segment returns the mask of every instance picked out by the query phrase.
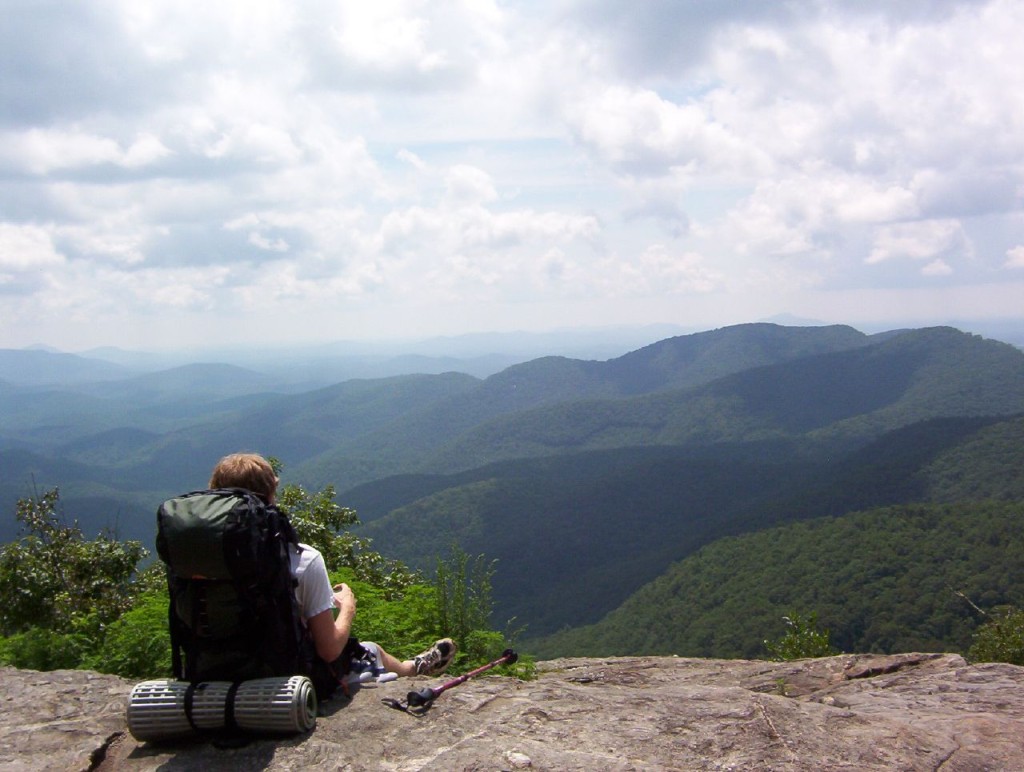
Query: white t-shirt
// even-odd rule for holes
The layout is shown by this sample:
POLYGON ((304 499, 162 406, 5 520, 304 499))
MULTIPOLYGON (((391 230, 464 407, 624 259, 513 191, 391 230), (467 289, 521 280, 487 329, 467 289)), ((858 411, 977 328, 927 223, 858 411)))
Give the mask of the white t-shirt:
POLYGON ((322 555, 319 551, 305 544, 300 544, 301 552, 289 551, 292 574, 298 579, 296 594, 302 617, 306 620, 335 606, 334 594, 322 555))

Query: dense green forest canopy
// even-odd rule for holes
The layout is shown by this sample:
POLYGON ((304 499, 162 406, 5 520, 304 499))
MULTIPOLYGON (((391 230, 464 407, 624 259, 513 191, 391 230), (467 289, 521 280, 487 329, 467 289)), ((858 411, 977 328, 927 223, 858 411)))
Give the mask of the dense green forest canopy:
POLYGON ((379 508, 389 513, 359 527, 378 547, 414 564, 453 541, 497 559, 500 567, 494 583, 497 615, 528 623, 528 636, 544 635, 563 627, 594 623, 678 560, 721 537, 762 529, 773 525, 889 505, 929 501, 1024 500, 1024 418, 946 418, 903 427, 854 452, 825 461, 808 461, 813 454, 800 443, 785 442, 605 451, 495 464, 458 475, 405 478, 392 485, 367 486, 350 492, 345 499, 361 512, 379 508))
POLYGON ((764 639, 783 633, 783 618, 794 609, 811 611, 832 634, 831 643, 844 652, 966 651, 982 618, 971 604, 987 609, 1024 603, 1024 506, 1019 502, 988 502, 951 505, 907 505, 808 521, 720 540, 672 567, 595 625, 561 632, 529 644, 538 656, 638 654, 677 654, 683 656, 756 658, 765 656, 764 639))
MULTIPOLYGON (((542 356, 482 378, 452 372, 349 381, 310 390, 277 387, 236 367, 196 365, 145 378, 122 378, 109 370, 96 382, 44 378, 0 385, 0 502, 9 513, 17 500, 59 484, 63 502, 89 535, 108 525, 116 536, 152 545, 155 506, 165 498, 204 486, 211 466, 222 454, 248 448, 280 457, 289 482, 315 489, 330 485, 366 524, 359 529, 381 553, 424 569, 454 544, 497 561, 493 584, 496 620, 515 618, 536 640, 569 626, 594 625, 674 565, 720 539, 793 523, 888 507, 1022 501, 1024 353, 1014 347, 942 327, 867 335, 847 327, 796 328, 757 323, 670 338, 604 362, 542 356)), ((0 521, 0 542, 15 538, 16 523, 0 521)), ((963 630, 950 628, 950 645, 960 645, 963 630)))

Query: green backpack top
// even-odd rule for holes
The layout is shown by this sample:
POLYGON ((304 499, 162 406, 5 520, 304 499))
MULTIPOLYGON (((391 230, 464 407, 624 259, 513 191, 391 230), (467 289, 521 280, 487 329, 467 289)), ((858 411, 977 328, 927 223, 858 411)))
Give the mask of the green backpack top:
POLYGON ((284 513, 243 488, 195 491, 166 501, 158 509, 156 546, 159 557, 166 564, 170 599, 169 620, 174 677, 196 683, 203 681, 237 681, 274 676, 312 675, 314 655, 312 642, 301 620, 295 593, 296 581, 290 570, 289 552, 301 549, 294 530, 284 513))

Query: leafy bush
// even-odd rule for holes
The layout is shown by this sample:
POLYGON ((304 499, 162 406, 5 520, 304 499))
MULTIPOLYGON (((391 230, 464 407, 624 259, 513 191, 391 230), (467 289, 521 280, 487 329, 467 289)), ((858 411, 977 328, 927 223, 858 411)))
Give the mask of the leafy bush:
MULTIPOLYGON (((497 659, 513 645, 517 632, 502 633, 491 629, 491 617, 493 606, 491 580, 495 572, 495 561, 488 561, 482 554, 473 559, 458 545, 453 545, 448 560, 438 560, 434 589, 436 600, 437 624, 440 635, 452 637, 460 646, 452 672, 464 672, 497 659)), ((533 660, 523 657, 516 665, 504 667, 505 672, 524 678, 532 677, 534 672, 533 660)))
POLYGON ((975 662, 1003 662, 1024 666, 1024 610, 1007 606, 996 608, 990 615, 990 619, 979 627, 975 633, 973 643, 968 652, 968 658, 975 662))
POLYGON ((65 633, 46 628, 36 627, 15 634, 0 640, 0 663, 17 668, 44 671, 63 669, 74 669, 80 667, 83 655, 91 644, 86 636, 75 633, 65 633))
POLYGON ((54 489, 43 494, 17 501, 16 517, 24 526, 24 533, 20 539, 0 547, 0 634, 8 635, 38 627, 61 632, 100 635, 104 625, 114 621, 132 605, 136 592, 133 579, 138 563, 149 554, 138 541, 119 542, 105 533, 88 542, 76 522, 68 526, 59 510, 59 491, 54 489))
POLYGON ((169 598, 166 589, 147 592, 139 598, 135 606, 107 628, 102 645, 84 659, 82 667, 100 672, 116 674, 128 678, 146 679, 172 676, 171 647, 167 623, 169 598))
MULTIPOLYGON (((470 670, 481 665, 495 660, 502 656, 505 651, 511 648, 510 643, 502 633, 488 630, 475 630, 468 633, 462 642, 462 651, 465 655, 466 664, 460 669, 470 670)), ((519 654, 516 662, 510 665, 502 665, 495 672, 527 680, 534 678, 536 674, 535 661, 531 656, 519 654)))
POLYGON ((429 646, 438 636, 437 619, 434 589, 426 584, 410 585, 400 597, 392 597, 384 589, 358 579, 351 568, 330 573, 332 583, 344 582, 350 586, 357 599, 358 607, 352 630, 353 635, 362 640, 370 640, 380 644, 388 651, 401 659, 411 657, 429 646))
POLYGON ((471 631, 488 629, 493 606, 491 590, 491 582, 494 572, 494 561, 488 563, 482 554, 470 563, 469 555, 457 545, 452 545, 450 558, 446 561, 438 559, 435 586, 437 597, 438 624, 441 631, 457 640, 464 640, 471 631))
POLYGON ((806 619, 794 611, 783 619, 789 629, 784 636, 775 641, 763 641, 771 659, 780 661, 829 656, 839 653, 829 642, 829 633, 827 629, 820 632, 817 628, 817 614, 812 612, 806 619))
MULTIPOLYGON (((335 487, 329 484, 316 493, 309 493, 299 485, 285 484, 277 492, 277 506, 287 514, 301 541, 321 551, 329 571, 347 567, 352 569, 355 577, 380 587, 391 597, 397 597, 408 587, 422 578, 399 561, 387 559, 370 549, 371 540, 353 534, 345 529, 360 522, 356 512, 335 502, 335 487)), ((270 462, 279 473, 280 463, 273 457, 270 462)))
MULTIPOLYGON (((449 561, 439 561, 437 581, 432 585, 421 582, 408 586, 399 598, 384 589, 359 579, 352 568, 331 572, 331 583, 345 582, 350 585, 358 601, 358 609, 351 633, 361 640, 372 640, 400 659, 408 659, 426 649, 440 637, 453 637, 459 646, 459 652, 449 671, 454 674, 468 671, 499 658, 510 645, 504 634, 489 629, 490 579, 493 569, 481 556, 471 563, 466 553, 455 547, 449 561)), ((517 665, 504 667, 499 671, 525 678, 533 677, 533 661, 523 657, 517 665)))

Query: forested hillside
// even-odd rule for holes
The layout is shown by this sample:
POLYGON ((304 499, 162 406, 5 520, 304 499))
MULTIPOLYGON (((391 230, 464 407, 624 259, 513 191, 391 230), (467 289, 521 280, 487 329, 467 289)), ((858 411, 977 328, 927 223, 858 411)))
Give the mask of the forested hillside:
MULTIPOLYGON (((454 541, 471 553, 483 553, 499 562, 493 588, 501 619, 515 617, 534 631, 550 631, 565 625, 595 621, 681 556, 723 535, 744 530, 759 519, 767 504, 813 479, 812 469, 805 464, 717 458, 674 448, 639 448, 494 465, 452 478, 440 478, 414 494, 416 498, 358 530, 391 555, 425 568, 454 541)), ((348 494, 346 500, 359 504, 362 496, 348 494)))
MULTIPOLYGON (((185 381, 177 390, 155 390, 149 385, 154 376, 131 380, 133 387, 141 382, 145 388, 127 399, 125 383, 109 385, 110 397, 100 397, 75 391, 14 389, 0 398, 0 501, 5 513, 13 512, 14 502, 40 486, 61 486, 64 503, 90 532, 115 524, 123 537, 151 541, 155 504, 180 491, 204 486, 215 460, 237 449, 255 449, 282 459, 291 469, 343 437, 364 433, 446 396, 474 387, 480 381, 459 372, 432 376, 408 375, 374 381, 351 381, 301 394, 238 393, 230 399, 222 396, 228 387, 224 375, 241 390, 235 369, 203 368, 200 380, 190 388, 185 381)), ((0 522, 0 540, 13 538, 13 515, 0 522)), ((179 368, 168 377, 168 383, 178 382, 179 368)))
POLYGON ((429 567, 429 555, 443 554, 451 540, 500 561, 494 584, 499 614, 528 623, 531 636, 549 633, 563 626, 594 622, 672 564, 717 539, 791 521, 838 515, 871 507, 931 500, 966 501, 981 495, 1024 500, 1024 482, 1017 471, 1024 462, 1024 419, 933 419, 897 430, 848 455, 813 462, 807 447, 794 442, 758 443, 685 448, 647 448, 589 453, 492 465, 458 475, 387 480, 350 491, 344 498, 364 513, 387 507, 389 513, 359 529, 380 548, 412 563, 429 567), (971 486, 957 487, 947 474, 952 457, 971 486))
POLYGON ((950 329, 932 329, 908 333, 852 350, 803 357, 790 362, 751 368, 698 387, 653 393, 630 399, 567 402, 490 421, 458 437, 437 452, 429 465, 438 470, 470 468, 486 461, 590 449, 644 445, 686 445, 802 437, 825 440, 835 449, 844 451, 894 428, 935 417, 1007 414, 1024 410, 1024 356, 1008 345, 976 339, 950 329))
POLYGON ((849 327, 786 328, 765 324, 749 324, 664 340, 605 363, 548 357, 514 366, 485 380, 477 388, 433 404, 364 435, 341 438, 336 447, 303 464, 301 471, 309 479, 334 481, 340 488, 407 471, 450 472, 473 468, 489 461, 545 454, 553 451, 532 440, 536 423, 554 432, 554 452, 597 447, 627 447, 651 443, 651 437, 637 434, 634 424, 646 425, 650 420, 648 413, 663 410, 659 401, 648 407, 627 399, 638 395, 666 393, 669 403, 686 390, 713 382, 720 377, 769 364, 793 362, 807 355, 852 349, 888 336, 869 337, 849 327), (595 422, 602 422, 606 414, 617 416, 621 412, 628 414, 613 427, 613 440, 602 443, 588 442, 595 422))
POLYGON ((56 385, 0 384, 0 498, 7 520, 0 522, 0 539, 13 538, 14 499, 58 485, 66 513, 90 533, 112 525, 121 537, 152 543, 154 509, 165 497, 204 486, 211 467, 224 453, 251 449, 280 459, 286 480, 309 487, 337 486, 339 503, 356 508, 378 551, 431 571, 437 555, 448 554, 453 543, 497 562, 493 583, 497 625, 512 617, 535 640, 568 627, 597 624, 642 588, 719 539, 861 511, 926 503, 957 503, 956 513, 990 499, 1019 502, 1024 399, 1024 353, 1014 347, 943 327, 869 335, 844 327, 798 328, 756 324, 670 338, 604 362, 549 357, 523 362, 483 379, 459 372, 350 381, 292 394, 233 366, 204 365, 121 379, 104 369, 104 383, 56 385))
MULTIPOLYGON (((848 327, 803 328, 756 324, 670 338, 606 362, 547 357, 514 366, 483 380, 458 372, 348 381, 312 391, 289 394, 282 381, 272 382, 265 373, 214 364, 192 365, 141 375, 107 362, 45 352, 0 351, 0 374, 18 382, 0 382, 0 507, 6 513, 35 487, 61 486, 63 501, 89 531, 115 524, 123 537, 151 538, 153 503, 184 488, 202 486, 216 458, 241 447, 281 458, 290 479, 315 488, 329 483, 341 489, 390 475, 427 468, 436 449, 483 422, 534 407, 598 395, 622 395, 699 383, 755 365, 790 360, 807 353, 847 349, 885 336, 868 336, 848 327)), ((0 520, 0 540, 13 538, 13 517, 0 520)))
POLYGON ((1024 513, 1020 502, 986 502, 952 505, 906 505, 805 522, 722 540, 675 565, 596 625, 569 630, 529 643, 529 649, 540 657, 634 654, 756 658, 766 656, 763 640, 776 638, 784 632, 783 616, 791 613, 816 614, 819 625, 830 631, 833 645, 844 652, 966 651, 980 619, 971 602, 989 610, 1002 604, 1024 604, 1024 513))

